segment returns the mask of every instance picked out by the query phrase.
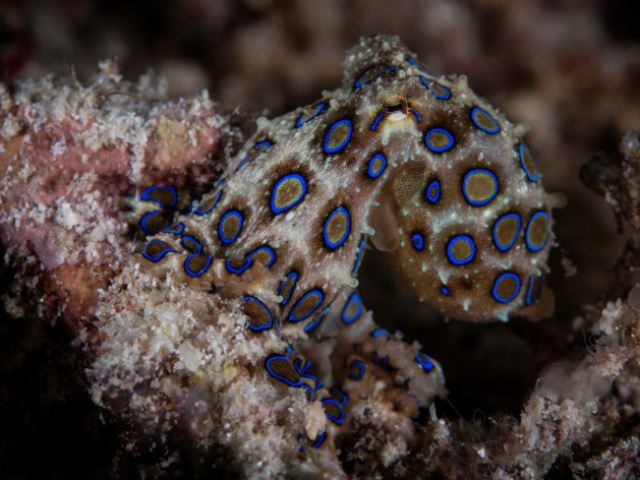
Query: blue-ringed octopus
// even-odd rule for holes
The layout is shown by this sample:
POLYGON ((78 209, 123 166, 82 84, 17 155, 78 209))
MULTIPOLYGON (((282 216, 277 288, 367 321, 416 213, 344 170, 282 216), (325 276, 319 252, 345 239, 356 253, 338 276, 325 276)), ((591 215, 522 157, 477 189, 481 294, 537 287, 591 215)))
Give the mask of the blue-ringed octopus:
POLYGON ((310 401, 320 400, 328 420, 326 430, 311 438, 301 436, 301 448, 321 448, 346 427, 350 400, 364 397, 382 380, 397 410, 412 415, 443 391, 444 379, 440 365, 418 349, 377 326, 358 295, 357 272, 369 243, 387 253, 394 271, 411 294, 446 317, 479 322, 520 317, 539 319, 553 312, 553 295, 544 284, 548 255, 553 243, 551 209, 561 204, 556 196, 546 193, 523 137, 528 127, 513 124, 468 87, 466 76, 442 75, 430 71, 395 37, 381 35, 364 38, 347 53, 343 84, 310 105, 271 120, 258 119, 257 129, 210 191, 180 214, 177 191, 169 185, 148 187, 139 197, 149 205, 140 225, 149 238, 139 261, 152 272, 171 275, 194 288, 210 289, 241 300, 247 328, 273 345, 273 354, 264 359, 261 372, 283 388, 305 388, 310 401), (298 351, 299 344, 309 338, 335 337, 339 341, 331 356, 331 384, 323 385, 310 363, 298 351))

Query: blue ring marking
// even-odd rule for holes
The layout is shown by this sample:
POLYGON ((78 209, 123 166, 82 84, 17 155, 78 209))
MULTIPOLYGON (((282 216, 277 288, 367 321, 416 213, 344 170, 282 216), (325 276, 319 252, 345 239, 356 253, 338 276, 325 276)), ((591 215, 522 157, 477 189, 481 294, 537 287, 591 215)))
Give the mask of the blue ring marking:
POLYGON ((490 202, 497 195, 499 186, 498 181, 494 174, 490 171, 485 169, 473 169, 466 174, 463 180, 463 194, 466 200, 473 205, 484 205, 490 202), (477 172, 481 172, 486 173, 490 175, 494 181, 496 186, 495 190, 491 197, 484 201, 472 201, 468 196, 466 192, 466 183, 470 175, 477 172))
POLYGON ((397 68, 393 66, 381 65, 376 65, 371 67, 361 75, 355 83, 355 87, 358 88, 372 80, 378 76, 391 71, 393 71, 397 68), (360 81, 367 75, 367 73, 371 70, 378 67, 383 67, 387 69, 382 71, 363 82, 360 81))
POLYGON ((326 307, 316 318, 313 322, 305 326, 304 331, 308 332, 316 328, 322 321, 325 317, 326 314, 330 307, 326 307))
POLYGON ((324 110, 325 104, 326 103, 322 102, 317 105, 311 108, 317 108, 317 111, 311 116, 302 122, 300 121, 304 115, 304 113, 301 114, 296 121, 296 128, 298 128, 304 124, 308 122, 314 118, 318 115, 324 110))
POLYGON ((523 144, 521 144, 519 148, 519 155, 522 167, 525 172, 526 175, 532 182, 536 182, 538 178, 538 173, 536 168, 535 165, 532 159, 532 165, 534 169, 535 175, 535 177, 532 177, 529 172, 528 168, 525 166, 523 154, 523 150, 526 150, 530 157, 530 153, 527 147, 523 144))
POLYGON ((181 223, 179 223, 162 230, 160 231, 164 233, 169 233, 177 235, 179 235, 183 233, 185 226, 181 223), (171 231, 170 229, 175 227, 179 228, 175 231, 171 231))
POLYGON ((140 200, 146 200, 151 201, 157 203, 163 207, 171 209, 175 208, 177 203, 177 193, 174 187, 169 186, 165 187, 152 186, 146 189, 140 196, 140 200), (170 206, 165 205, 164 203, 156 199, 149 196, 152 191, 157 189, 166 190, 170 190, 173 195, 173 200, 170 206))
POLYGON ((202 204, 198 206, 195 210, 195 213, 202 216, 209 212, 216 206, 220 199, 222 192, 221 190, 217 195, 211 206, 205 210, 202 210, 202 204))
POLYGON ((326 432, 323 432, 320 436, 316 443, 313 446, 312 444, 312 448, 316 449, 320 447, 322 445, 324 441, 326 436, 326 432))
POLYGON ((426 199, 432 203, 436 203, 438 200, 440 196, 440 184, 438 180, 434 180, 427 186, 426 193, 426 199), (431 191, 434 186, 436 190, 435 196, 434 194, 433 198, 431 195, 431 191))
POLYGON ((185 270, 187 274, 193 277, 198 277, 202 275, 208 268, 210 265, 212 261, 213 256, 209 256, 205 265, 197 272, 195 272, 191 271, 189 265, 192 258, 196 256, 197 255, 191 255, 189 256, 188 256, 185 262, 185 270))
POLYGON ((299 203, 303 199, 306 194, 307 190, 306 182, 302 176, 294 173, 295 174, 290 174, 283 177, 277 182, 273 189, 271 201, 271 208, 274 213, 277 214, 287 210, 293 207, 299 203), (276 193, 281 183, 290 178, 298 179, 301 183, 303 190, 299 198, 289 205, 279 209, 275 206, 275 199, 276 193))
POLYGON ((418 120, 418 122, 421 122, 421 117, 417 110, 415 109, 411 109, 411 112, 415 114, 418 120))
POLYGON ((452 148, 454 144, 454 140, 452 135, 447 131, 441 128, 435 128, 428 131, 425 136, 425 143, 427 147, 431 150, 435 152, 442 152, 452 148), (449 140, 448 144, 441 147, 434 147, 429 144, 429 139, 432 134, 437 132, 445 134, 449 140))
POLYGON ((449 241, 447 248, 447 255, 450 261, 456 265, 463 265, 468 263, 472 261, 475 255, 476 250, 474 240, 469 236, 461 235, 453 238, 449 241), (471 253, 469 257, 462 260, 458 260, 454 258, 451 251, 453 246, 455 242, 467 240, 471 245, 471 253))
POLYGON ((273 324, 273 318, 269 310, 262 302, 255 298, 250 296, 245 296, 242 301, 252 301, 256 303, 264 309, 267 313, 269 317, 269 323, 266 325, 258 326, 254 326, 250 324, 247 325, 248 328, 253 331, 259 331, 269 329, 273 324))
POLYGON ((310 396, 308 401, 312 401, 313 399, 314 394, 314 390, 309 386, 305 384, 302 384, 302 387, 306 389, 310 392, 310 396))
POLYGON ((302 372, 302 367, 304 366, 304 362, 301 358, 297 358, 293 361, 293 365, 296 370, 300 375, 302 372))
POLYGON ((278 379, 282 381, 288 385, 294 387, 299 387, 303 384, 299 378, 297 382, 292 382, 285 377, 276 374, 271 368, 270 364, 273 360, 280 359, 290 361, 286 356, 278 355, 273 355, 267 359, 265 363, 265 367, 269 373, 269 374, 278 379))
POLYGON ((219 223, 218 231, 221 239, 223 243, 227 244, 232 243, 236 239, 240 232, 242 228, 243 224, 243 217, 239 212, 235 210, 231 210, 224 215, 219 223), (239 225, 237 233, 233 237, 229 239, 223 236, 222 227, 227 217, 234 215, 239 218, 239 225))
POLYGON ((323 385, 322 381, 319 379, 317 379, 316 388, 316 390, 320 389, 323 385))
POLYGON ((328 131, 325 137, 324 145, 324 149, 325 153, 332 153, 336 152, 341 149, 349 142, 352 132, 352 122, 348 119, 343 119, 333 124, 333 125, 328 131), (337 147, 331 148, 328 147, 328 140, 333 130, 343 124, 347 124, 349 129, 348 133, 344 141, 339 145, 337 147))
POLYGON ((549 230, 548 226, 549 222, 549 217, 547 213, 543 211, 534 214, 531 218, 527 227, 525 235, 526 244, 529 249, 535 252, 541 250, 545 246, 548 239, 549 234, 549 230), (540 215, 545 216, 547 221, 547 230, 544 242, 538 247, 534 247, 530 244, 529 239, 529 232, 534 219, 540 215))
POLYGON ((350 365, 349 370, 351 370, 351 366, 356 365, 360 367, 359 373, 355 375, 353 375, 349 372, 348 377, 354 380, 359 381, 363 376, 365 371, 365 367, 363 362, 358 360, 354 360, 350 365))
POLYGON ((329 216, 325 222, 323 232, 325 242, 330 248, 334 249, 340 246, 344 243, 350 232, 350 217, 348 212, 345 208, 341 206, 334 210, 329 216), (326 230, 329 223, 333 216, 342 211, 346 215, 347 221, 347 227, 343 236, 335 243, 331 243, 328 238, 326 230))
POLYGON ((240 170, 244 165, 252 161, 267 150, 272 146, 271 142, 267 141, 262 141, 253 146, 247 153, 239 165, 236 171, 240 170), (266 145, 266 147, 258 153, 253 155, 254 156, 250 157, 249 156, 253 150, 254 151, 257 147, 263 146, 261 145, 266 145))
POLYGON ((376 118, 372 126, 371 125, 371 130, 375 131, 380 121, 384 116, 384 114, 380 113, 376 118))
POLYGON ((241 267, 237 269, 231 266, 230 262, 232 261, 227 259, 226 263, 226 267, 229 272, 236 274, 240 274, 242 273, 250 267, 252 263, 252 259, 245 259, 245 262, 242 267, 241 267))
POLYGON ((428 82, 425 77, 420 77, 422 82, 426 88, 428 88, 435 97, 439 99, 446 100, 450 98, 451 94, 450 90, 446 87, 439 83, 435 82, 438 86, 445 90, 446 94, 444 95, 440 95, 435 91, 431 85, 431 82, 428 82))
POLYGON ((324 297, 321 291, 317 289, 315 289, 308 292, 298 301, 296 305, 293 309, 289 317, 289 321, 294 322, 298 322, 303 320, 309 317, 318 307, 323 301, 324 297), (308 296, 316 293, 319 297, 319 301, 313 309, 305 315, 301 317, 295 317, 294 314, 296 310, 300 305, 308 296))
POLYGON ((415 248, 419 251, 423 249, 424 245, 424 239, 422 235, 417 233, 412 236, 412 241, 415 248))
POLYGON ((520 288, 520 280, 518 276, 510 272, 502 274, 496 279, 492 293, 495 300, 502 303, 507 303, 514 299, 518 295, 520 288), (497 291, 497 287, 503 278, 514 278, 516 281, 516 287, 515 292, 510 298, 504 299, 498 296, 497 291))
POLYGON ((344 410, 338 401, 332 398, 329 398, 322 401, 322 405, 329 404, 335 405, 338 409, 340 413, 340 417, 338 418, 334 417, 333 415, 329 414, 325 411, 325 415, 336 424, 341 425, 344 419, 345 414, 344 410))
POLYGON ((380 328, 375 330, 370 334, 375 338, 379 337, 378 336, 383 334, 390 335, 388 331, 385 329, 380 328))
POLYGON ((342 317, 343 321, 348 324, 352 323, 357 320, 362 312, 362 308, 361 301, 359 297, 356 293, 353 293, 347 302, 343 310, 342 317), (357 305, 357 310, 356 314, 350 317, 347 317, 347 311, 352 301, 355 301, 357 305))
POLYGON ((274 263, 275 259, 275 255, 272 249, 268 247, 264 246, 258 248, 252 252, 250 252, 247 256, 247 258, 251 258, 254 255, 264 250, 265 251, 270 255, 270 259, 268 263, 264 265, 267 269, 268 268, 274 263))
POLYGON ((170 245, 164 242, 157 240, 153 240, 148 243, 146 248, 142 253, 143 256, 149 260, 155 262, 162 258, 166 253, 171 252, 177 252, 170 245), (164 249, 155 257, 150 256, 146 251, 150 244, 155 244, 155 243, 163 245, 168 247, 164 249))
POLYGON ((480 129, 488 133, 493 134, 500 132, 500 127, 498 123, 489 113, 484 110, 478 107, 474 107, 471 112, 471 118, 474 124, 480 129), (475 114, 478 112, 484 113, 486 115, 495 123, 496 127, 495 129, 488 129, 481 126, 475 119, 475 114))
POLYGON ((193 236, 187 235, 181 238, 181 244, 184 248, 190 252, 195 255, 200 255, 200 254, 202 250, 202 246, 193 236), (186 245, 185 244, 185 239, 188 239, 195 243, 198 247, 197 251, 195 251, 190 247, 186 245))
MULTIPOLYGON (((153 235, 148 229, 146 225, 147 220, 151 217, 157 215, 161 215, 165 212, 158 211, 154 211, 149 213, 148 213, 143 216, 140 221, 140 224, 142 228, 146 235, 150 236, 153 235)), ((170 219, 168 219, 166 228, 170 227, 170 219)))
POLYGON ((415 62, 417 60, 411 57, 407 59, 411 64, 415 66, 422 71, 430 75, 438 77, 442 76, 441 74, 435 73, 428 70, 415 62))
POLYGON ((286 305, 296 285, 298 276, 296 272, 291 272, 286 276, 284 281, 282 281, 279 287, 278 291, 278 295, 282 296, 282 289, 285 284, 290 277, 294 277, 294 282, 286 298, 283 297, 282 305, 286 305))
POLYGON ((534 282, 534 275, 530 276, 529 286, 527 292, 526 299, 525 301, 527 305, 529 305, 533 303, 540 297, 542 289, 542 275, 539 275, 539 286, 538 290, 533 298, 531 296, 533 286, 534 282))
POLYGON ((419 365, 425 369, 427 371, 434 369, 434 365, 430 358, 423 353, 418 351, 416 354, 415 358, 419 365))
POLYGON ((344 405, 347 403, 348 399, 347 395, 343 392, 341 388, 336 386, 335 388, 335 392, 342 398, 339 401, 340 403, 344 405))
POLYGON ((450 291, 446 286, 442 286, 441 288, 441 292, 446 295, 447 295, 451 292, 450 291))
POLYGON ((372 178, 378 178, 383 172, 386 167, 387 162, 385 156, 379 153, 375 155, 374 155, 369 162, 367 171, 368 175, 372 178), (372 170, 373 164, 376 159, 381 159, 383 163, 381 168, 380 169, 376 175, 372 170))
POLYGON ((494 241, 498 249, 502 251, 506 251, 510 249, 513 245, 517 239, 517 237, 520 231, 521 225, 521 221, 519 215, 515 213, 511 213, 503 216, 496 221, 494 225, 493 232, 494 241), (511 217, 516 217, 518 224, 517 231, 512 240, 507 246, 503 246, 498 242, 497 235, 496 231, 499 224, 504 220, 508 218, 513 218, 511 217))
POLYGON ((363 238, 359 246, 357 255, 356 260, 353 271, 353 274, 356 274, 359 267, 363 252, 365 243, 365 239, 363 238))

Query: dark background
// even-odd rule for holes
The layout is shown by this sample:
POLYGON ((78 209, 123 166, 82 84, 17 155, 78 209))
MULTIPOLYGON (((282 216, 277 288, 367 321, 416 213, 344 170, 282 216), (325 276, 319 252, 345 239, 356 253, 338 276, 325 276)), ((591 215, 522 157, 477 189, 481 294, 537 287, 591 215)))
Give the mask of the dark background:
MULTIPOLYGON (((580 184, 578 169, 595 154, 617 161, 617 146, 627 128, 640 129, 640 3, 635 0, 200 0, 52 0, 0 1, 0 70, 6 83, 74 70, 82 81, 94 72, 100 59, 118 57, 124 77, 132 81, 151 67, 168 78, 168 98, 179 98, 206 88, 222 110, 277 116, 319 97, 322 90, 339 86, 343 54, 361 35, 396 33, 434 72, 466 74, 473 89, 507 114, 509 120, 531 124, 527 140, 548 191, 563 191, 570 200, 566 209, 554 213, 558 248, 552 253, 550 281, 559 303, 554 318, 535 324, 522 321, 482 325, 442 320, 407 295, 392 276, 382 255, 370 250, 360 271, 361 295, 378 322, 387 329, 404 331, 406 341, 419 340, 427 353, 442 362, 452 405, 438 401, 439 414, 469 420, 504 414, 518 416, 543 367, 581 355, 589 341, 580 329, 571 328, 576 318, 587 313, 583 305, 596 303, 615 290, 613 267, 624 243, 624 233, 603 200, 580 184), (560 262, 564 255, 578 267, 577 275, 566 278, 560 262)), ((69 346, 69 340, 56 326, 5 316, 0 321, 0 478, 100 478, 157 475, 152 459, 130 457, 110 416, 90 403, 81 373, 85 358, 69 346)), ((164 471, 170 477, 180 477, 180 464, 164 471)), ((0 266, 6 284, 14 275, 10 269, 0 266)))

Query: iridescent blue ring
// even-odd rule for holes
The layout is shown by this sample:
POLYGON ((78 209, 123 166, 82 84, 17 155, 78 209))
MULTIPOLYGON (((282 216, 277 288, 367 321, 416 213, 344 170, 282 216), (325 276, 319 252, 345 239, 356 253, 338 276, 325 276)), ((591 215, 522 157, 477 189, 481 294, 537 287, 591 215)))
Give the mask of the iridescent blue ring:
POLYGON ((425 87, 429 89, 434 96, 439 99, 446 100, 450 98, 451 94, 450 90, 446 87, 439 83, 435 82, 438 86, 445 90, 446 94, 444 95, 440 95, 434 91, 434 90, 431 85, 431 82, 427 81, 428 80, 424 77, 420 77, 421 80, 425 87))
POLYGON ((497 195, 499 187, 498 181, 495 175, 491 171, 484 169, 473 169, 468 172, 465 176, 463 180, 463 194, 466 200, 473 205, 484 205, 490 202, 497 195), (487 199, 483 201, 474 201, 469 198, 466 191, 466 184, 469 176, 477 172, 482 172, 490 175, 495 183, 496 188, 492 195, 487 199))
POLYGON ((378 154, 374 155, 369 162, 367 171, 368 175, 372 178, 378 178, 383 172, 386 167, 386 159, 382 154, 378 153, 378 154), (380 159, 382 162, 382 166, 377 173, 373 173, 372 169, 374 162, 376 159, 380 159))
MULTIPOLYGON (((159 215, 163 215, 163 212, 159 211, 155 211, 148 213, 143 216, 140 221, 140 224, 146 235, 150 236, 156 234, 150 232, 146 224, 148 219, 153 216, 159 215)), ((167 219, 167 224, 165 228, 165 229, 169 227, 170 225, 170 219, 167 219)))
POLYGON ((299 378, 297 382, 292 382, 285 377, 279 375, 274 372, 270 365, 272 361, 277 359, 290 361, 286 356, 278 355, 273 355, 267 359, 265 363, 265 367, 269 373, 271 375, 277 379, 282 381, 288 385, 294 387, 299 387, 303 384, 299 378))
POLYGON ((529 286, 527 290, 527 294, 525 302, 529 305, 535 302, 539 297, 541 293, 542 289, 542 275, 539 275, 539 287, 537 291, 532 298, 532 291, 534 283, 534 275, 530 275, 529 286))
POLYGON ((376 65, 371 67, 361 75, 355 83, 355 87, 358 88, 367 83, 378 76, 396 69, 397 68, 393 66, 381 65, 376 65), (367 74, 370 70, 379 67, 385 67, 386 69, 381 71, 377 74, 362 82, 362 80, 367 74))
POLYGON ((536 182, 538 178, 538 173, 534 163, 533 165, 533 159, 532 161, 532 165, 534 169, 535 176, 532 176, 529 171, 525 164, 523 154, 523 150, 526 150, 529 154, 530 156, 530 153, 527 147, 523 144, 522 143, 519 147, 519 157, 524 171, 529 180, 533 182, 536 182))
POLYGON ((350 374, 349 372, 348 377, 354 380, 359 381, 363 376, 365 372, 365 366, 363 362, 358 360, 353 360, 355 361, 351 362, 349 370, 351 370, 351 366, 355 365, 359 367, 360 367, 360 369, 358 373, 354 375, 350 374))
POLYGON ((165 229, 161 230, 161 232, 165 233, 176 234, 174 235, 179 235, 183 233, 185 226, 181 223, 179 223, 165 229), (177 227, 177 230, 173 231, 169 229, 176 227, 177 227))
POLYGON ((148 243, 146 248, 142 253, 143 256, 149 260, 155 262, 162 258, 166 253, 173 252, 177 252, 170 245, 164 242, 157 240, 153 240, 148 243), (157 256, 153 257, 148 254, 146 250, 152 244, 157 244, 165 245, 167 248, 163 249, 157 256))
POLYGON ((548 225, 549 221, 549 216, 547 212, 541 211, 535 213, 531 218, 527 227, 525 234, 525 238, 527 246, 529 249, 535 252, 541 250, 545 246, 548 239, 549 231, 548 225), (529 237, 530 229, 533 223, 534 219, 540 215, 545 216, 547 221, 547 230, 545 238, 543 243, 539 247, 535 247, 530 244, 529 237))
POLYGON ((471 112, 471 118, 474 124, 480 129, 488 133, 493 134, 500 132, 500 127, 498 123, 489 113, 484 110, 478 107, 474 107, 471 112), (496 127, 493 129, 488 129, 482 126, 476 121, 475 116, 477 112, 483 113, 491 119, 495 123, 496 127))
POLYGON ((358 251, 356 260, 353 271, 353 274, 356 274, 359 267, 363 252, 365 243, 365 239, 363 238, 360 243, 358 251))
POLYGON ((251 266, 252 262, 252 260, 247 258, 246 260, 245 258, 245 263, 239 268, 234 268, 231 264, 232 260, 228 260, 224 263, 226 263, 226 267, 229 272, 236 274, 241 274, 251 266))
POLYGON ((323 443, 325 439, 326 436, 326 432, 323 432, 320 436, 317 441, 313 446, 312 444, 312 448, 316 449, 320 447, 323 443))
POLYGON ((194 277, 198 277, 202 275, 208 268, 210 265, 212 261, 213 256, 209 256, 208 255, 206 264, 202 267, 199 271, 195 272, 190 269, 189 265, 193 257, 197 256, 195 255, 189 255, 186 260, 185 263, 185 270, 188 275, 194 277))
POLYGON ((515 242, 520 231, 521 223, 520 216, 515 213, 511 213, 503 216, 496 221, 494 225, 493 231, 493 235, 494 241, 498 249, 502 251, 507 251, 512 247, 515 242), (499 224, 506 219, 516 217, 518 223, 517 232, 514 236, 512 240, 508 245, 504 246, 500 244, 498 240, 496 231, 499 224))
POLYGON ((250 324, 247 325, 248 328, 253 331, 259 331, 269 329, 273 324, 273 318, 268 308, 259 300, 253 297, 249 296, 245 296, 242 301, 251 301, 258 304, 261 307, 267 312, 269 319, 269 323, 265 325, 254 326, 250 324))
POLYGON ((325 242, 330 248, 334 249, 342 245, 345 241, 349 234, 350 230, 350 217, 348 211, 342 206, 335 209, 329 216, 325 222, 323 230, 323 234, 325 242), (337 242, 331 243, 327 235, 327 227, 331 219, 339 212, 343 212, 345 214, 347 221, 347 226, 343 235, 337 242))
POLYGON ((172 209, 176 207, 177 201, 177 193, 174 187, 170 186, 164 187, 153 186, 146 189, 140 196, 140 200, 146 200, 154 202, 160 205, 165 208, 172 209), (155 190, 169 190, 173 195, 173 200, 171 205, 167 205, 160 201, 148 195, 155 190))
POLYGON ((384 335, 382 334, 389 336, 389 332, 385 329, 380 328, 375 330, 370 334, 375 338, 376 338, 380 335, 384 335))
POLYGON ((343 310, 342 319, 345 323, 349 324, 353 322, 358 319, 362 311, 362 306, 361 301, 359 297, 356 293, 353 293, 347 302, 343 310), (352 301, 355 301, 357 305, 357 309, 356 314, 349 317, 347 315, 347 311, 352 301))
POLYGON ((345 415, 344 410, 338 401, 332 398, 329 398, 322 401, 322 405, 329 404, 336 406, 340 413, 340 417, 337 418, 330 414, 325 411, 325 415, 331 420, 337 424, 341 425, 343 421, 345 415))
POLYGON ((458 265, 463 265, 468 263, 472 261, 475 255, 476 248, 473 239, 469 236, 464 235, 460 235, 453 238, 449 241, 447 248, 447 255, 449 259, 453 264, 458 265), (464 259, 460 260, 457 259, 453 256, 452 251, 453 245, 458 241, 468 241, 471 246, 471 252, 470 256, 464 259))
POLYGON ((282 305, 286 305, 286 304, 292 293, 294 289, 297 282, 298 274, 295 272, 291 272, 286 276, 284 281, 282 281, 279 287, 278 291, 278 295, 283 297, 282 305), (290 279, 288 278, 293 278, 294 282, 286 298, 282 295, 282 289, 287 281, 290 279))
POLYGON ((412 235, 412 241, 415 248, 419 251, 423 249, 424 245, 424 239, 422 235, 417 233, 412 235))
POLYGON ((427 69, 416 63, 416 60, 411 57, 407 59, 411 64, 415 66, 422 71, 430 75, 438 77, 442 76, 443 75, 430 71, 427 69))
POLYGON ((333 153, 338 151, 344 147, 349 141, 352 133, 352 122, 348 119, 343 119, 333 124, 328 131, 325 137, 324 146, 324 151, 327 153, 333 153), (328 145, 328 140, 333 130, 343 124, 348 124, 348 133, 345 139, 341 144, 336 147, 330 148, 328 145))
POLYGON ((294 322, 298 322, 303 320, 309 317, 321 304, 324 298, 324 297, 321 291, 317 289, 315 289, 306 293, 296 304, 294 308, 293 308, 289 317, 289 321, 294 322), (319 300, 315 307, 306 314, 300 317, 294 316, 295 311, 300 305, 308 296, 313 294, 317 294, 319 296, 319 300))
POLYGON ((272 146, 271 142, 267 141, 262 141, 253 146, 247 153, 236 170, 240 170, 246 163, 245 162, 249 163, 249 162, 254 160, 255 158, 263 153, 272 146), (263 145, 266 145, 266 147, 258 153, 249 158, 249 156, 253 150, 263 145))
POLYGON ((440 196, 440 185, 438 180, 434 180, 427 186, 426 193, 426 197, 428 201, 432 203, 436 203, 438 200, 440 196), (435 195, 431 196, 431 191, 435 186, 436 191, 435 195))
POLYGON ((317 108, 317 111, 312 115, 308 118, 302 122, 301 121, 304 115, 304 113, 300 115, 296 121, 296 128, 298 128, 304 124, 308 122, 314 118, 322 112, 325 106, 325 105, 324 101, 311 108, 317 108))
POLYGON ((425 136, 425 143, 427 147, 431 150, 435 152, 442 152, 447 150, 453 147, 454 143, 453 136, 447 131, 441 128, 435 128, 428 131, 425 136), (448 137, 449 143, 441 147, 437 147, 430 145, 429 140, 430 136, 434 133, 442 133, 448 137))
POLYGON ((329 307, 326 307, 316 318, 316 319, 307 325, 305 327, 303 331, 308 332, 316 328, 324 319, 328 310, 329 310, 329 307))
POLYGON ((268 247, 264 246, 258 248, 252 252, 250 252, 247 256, 247 258, 251 258, 253 255, 257 254, 262 251, 266 251, 270 256, 270 259, 266 265, 263 265, 267 268, 268 268, 274 263, 275 259, 275 255, 272 249, 268 247))
POLYGON ((434 365, 430 358, 423 353, 418 351, 416 354, 415 358, 418 364, 422 367, 427 371, 434 369, 434 365))
POLYGON ((231 210, 224 215, 219 223, 218 231, 221 239, 223 243, 227 244, 232 243, 236 239, 240 232, 242 228, 243 222, 243 217, 239 212, 235 210, 231 210), (222 227, 225 221, 229 216, 234 216, 238 217, 239 221, 239 225, 238 230, 234 236, 230 238, 225 237, 222 231, 222 227))
POLYGON ((195 255, 200 255, 200 254, 202 250, 202 246, 200 242, 192 236, 188 235, 186 235, 181 238, 181 244, 184 248, 190 252, 195 255), (185 244, 185 240, 190 240, 196 244, 197 246, 197 251, 195 251, 190 247, 185 244))
POLYGON ((202 216, 209 212, 216 206, 219 201, 221 197, 222 191, 220 191, 216 196, 216 197, 212 204, 206 210, 202 210, 202 204, 201 204, 195 209, 195 213, 202 216))
POLYGON ((287 210, 293 207, 302 201, 307 191, 306 180, 300 175, 296 173, 292 174, 286 175, 279 180, 274 187, 271 200, 271 208, 273 213, 277 214, 287 210), (275 200, 276 194, 281 183, 292 178, 298 179, 301 184, 302 188, 302 192, 296 200, 290 204, 282 208, 277 208, 275 204, 275 200))
POLYGON ((515 274, 511 272, 507 272, 502 274, 496 279, 492 293, 495 300, 502 303, 507 303, 514 299, 519 292, 520 288, 520 281, 519 277, 515 274), (498 296, 497 291, 498 286, 503 278, 514 278, 516 282, 516 288, 514 294, 510 297, 506 299, 498 296))

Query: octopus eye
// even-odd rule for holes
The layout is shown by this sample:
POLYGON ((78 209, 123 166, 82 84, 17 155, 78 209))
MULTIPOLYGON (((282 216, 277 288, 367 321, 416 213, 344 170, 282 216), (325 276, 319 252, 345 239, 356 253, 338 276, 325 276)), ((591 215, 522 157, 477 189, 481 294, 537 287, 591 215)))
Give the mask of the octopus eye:
POLYGON ((435 152, 442 152, 448 150, 454 146, 454 140, 452 135, 447 131, 441 128, 435 128, 428 131, 425 136, 425 142, 427 147, 431 150, 435 152))
POLYGON ((500 127, 494 118, 490 114, 483 110, 477 107, 475 107, 471 112, 471 118, 474 124, 480 129, 490 134, 494 134, 500 131, 500 127))
POLYGON ((520 225, 521 223, 519 215, 512 213, 503 216, 496 221, 493 230, 493 235, 494 241, 498 249, 502 251, 506 251, 510 249, 515 242, 520 229, 520 225))
POLYGON ((354 380, 359 381, 363 376, 365 372, 365 367, 363 361, 355 360, 350 363, 348 377, 354 380))
POLYGON ((291 208, 301 201, 307 192, 306 182, 303 177, 298 174, 291 174, 283 177, 277 182, 273 190, 271 201, 271 208, 274 214, 278 214, 291 208))
POLYGON ((176 252, 176 250, 172 248, 167 243, 156 240, 151 240, 147 245, 145 249, 142 254, 144 257, 153 262, 160 260, 166 253, 172 252, 176 252))
POLYGON ((262 302, 255 298, 250 296, 247 296, 243 298, 244 303, 243 308, 244 313, 249 317, 249 322, 248 327, 250 330, 257 331, 268 329, 272 326, 273 322, 272 316, 268 309, 262 302))
POLYGON ((343 311, 342 316, 343 321, 348 324, 352 323, 359 318, 362 310, 361 303, 359 296, 354 292, 349 299, 343 311))
POLYGON ((203 256, 191 255, 186 258, 185 264, 185 270, 188 275, 194 277, 198 277, 202 275, 209 267, 212 261, 213 256, 203 256))
POLYGON ((537 212, 532 217, 527 228, 525 237, 527 246, 529 249, 535 252, 541 250, 545 245, 548 237, 549 225, 549 215, 545 212, 537 212))
POLYGON ((309 317, 317 308, 321 303, 323 299, 323 293, 319 290, 311 290, 304 295, 297 303, 293 309, 289 317, 289 321, 294 322, 299 322, 309 317))
POLYGON ((355 83, 355 87, 358 88, 362 86, 370 81, 376 77, 386 72, 394 71, 397 68, 393 66, 381 65, 377 65, 370 68, 361 75, 355 83))
POLYGON ((242 227, 243 221, 242 215, 238 211, 232 210, 224 215, 220 221, 218 230, 222 242, 226 244, 232 243, 237 237, 242 227))
POLYGON ((325 411, 325 415, 336 424, 341 425, 343 421, 345 413, 342 407, 338 401, 332 398, 328 398, 330 399, 323 400, 322 404, 325 411))
POLYGON ((181 238, 181 242, 182 246, 193 254, 199 256, 202 250, 202 245, 192 236, 187 235, 181 238))
POLYGON ((516 274, 509 272, 501 274, 496 280, 492 291, 494 299, 501 303, 506 303, 512 301, 518 294, 520 287, 520 279, 516 274))
POLYGON ((337 207, 328 217, 324 226, 323 232, 325 243, 329 248, 334 249, 342 245, 348 237, 350 229, 350 217, 348 211, 343 207, 337 207))
POLYGON ((352 133, 352 125, 351 121, 347 119, 343 119, 333 124, 327 132, 324 143, 324 149, 325 153, 333 153, 338 151, 345 147, 349 141, 352 133))
POLYGON ((176 207, 177 201, 177 194, 174 187, 161 187, 153 186, 145 190, 140 196, 140 200, 146 200, 155 202, 167 209, 172 209, 176 207))
POLYGON ((265 361, 265 367, 270 375, 292 387, 300 387, 302 383, 298 374, 293 367, 287 357, 279 355, 272 355, 265 361))
POLYGON ((532 158, 528 149, 525 145, 521 144, 519 147, 519 157, 523 168, 528 179, 533 182, 536 182, 538 178, 538 173, 532 158))
POLYGON ((465 176, 463 182, 463 193, 467 201, 473 205, 484 205, 490 202, 496 195, 498 191, 498 183, 497 179, 493 173, 487 170, 481 169, 475 169, 468 172, 465 176))

